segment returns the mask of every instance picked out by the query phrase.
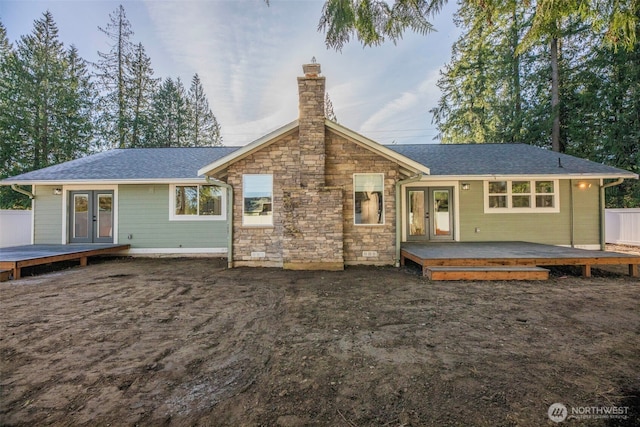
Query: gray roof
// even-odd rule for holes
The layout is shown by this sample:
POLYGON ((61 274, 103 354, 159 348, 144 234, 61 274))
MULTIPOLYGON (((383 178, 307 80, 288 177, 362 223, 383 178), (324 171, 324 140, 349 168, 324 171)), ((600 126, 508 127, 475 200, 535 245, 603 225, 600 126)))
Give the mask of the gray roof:
MULTIPOLYGON (((638 177, 631 172, 525 144, 414 144, 410 145, 387 145, 390 149, 429 168, 432 176, 524 175, 579 175, 607 177, 638 177), (562 166, 558 167, 558 158, 562 166)), ((203 178, 196 173, 201 168, 231 153, 241 147, 206 147, 202 148, 171 148, 115 149, 9 178, 0 182, 4 184, 17 183, 107 181, 174 181, 203 178)))
POLYGON ((12 182, 69 181, 92 181, 96 180, 115 181, 177 180, 198 178, 198 169, 234 151, 240 147, 206 147, 190 148, 151 148, 129 149, 116 149, 103 152, 13 177, 6 180, 12 182))
POLYGON ((572 156, 525 144, 412 144, 410 145, 391 145, 387 147, 411 159, 430 167, 431 175, 450 176, 496 175, 579 175, 627 177, 633 178, 637 176, 631 172, 572 156))

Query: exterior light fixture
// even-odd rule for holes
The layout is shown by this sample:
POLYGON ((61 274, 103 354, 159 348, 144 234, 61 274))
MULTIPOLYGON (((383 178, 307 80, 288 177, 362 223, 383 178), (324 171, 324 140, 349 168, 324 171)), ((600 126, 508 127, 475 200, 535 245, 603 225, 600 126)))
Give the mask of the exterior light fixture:
POLYGON ((579 181, 577 185, 576 185, 580 190, 584 190, 590 188, 591 188, 592 184, 590 183, 585 182, 581 181, 580 183, 579 181))
POLYGON ((462 183, 461 186, 462 190, 469 190, 470 188, 470 183, 462 183))
POLYGON ((53 195, 61 195, 62 193, 62 188, 59 188, 57 187, 53 189, 53 195))

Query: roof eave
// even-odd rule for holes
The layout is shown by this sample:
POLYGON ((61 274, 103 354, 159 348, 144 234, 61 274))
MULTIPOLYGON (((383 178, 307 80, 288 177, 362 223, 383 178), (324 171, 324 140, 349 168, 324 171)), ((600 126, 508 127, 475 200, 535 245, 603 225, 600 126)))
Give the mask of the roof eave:
POLYGON ((207 181, 205 176, 200 177, 192 178, 180 178, 136 179, 90 179, 82 179, 38 180, 13 180, 9 179, 0 181, 0 186, 17 184, 15 185, 99 185, 122 184, 178 184, 182 183, 186 184, 193 183, 202 183, 207 181))
POLYGON ((415 161, 393 150, 339 124, 330 120, 326 119, 325 124, 327 127, 347 137, 351 140, 380 155, 392 161, 417 174, 430 175, 431 173, 429 168, 421 163, 415 161))
POLYGON ((246 157, 272 143, 277 139, 285 135, 294 130, 298 127, 298 120, 295 120, 287 124, 254 141, 223 157, 201 168, 196 172, 200 175, 208 175, 210 176, 220 171, 225 169, 230 165, 246 157))
POLYGON ((522 178, 573 179, 616 179, 620 178, 629 179, 639 179, 639 174, 627 173, 610 173, 606 174, 598 173, 586 173, 564 174, 484 174, 454 175, 431 175, 422 177, 425 180, 439 180, 443 179, 456 180, 494 180, 505 179, 522 178))

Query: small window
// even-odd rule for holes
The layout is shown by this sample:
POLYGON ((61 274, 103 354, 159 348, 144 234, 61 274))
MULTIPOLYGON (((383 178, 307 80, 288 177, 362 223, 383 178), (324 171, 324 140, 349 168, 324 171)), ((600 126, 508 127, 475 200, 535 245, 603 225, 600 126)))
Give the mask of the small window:
POLYGON ((269 226, 273 225, 273 176, 265 174, 257 174, 253 175, 243 175, 243 225, 264 226, 269 226))
POLYGON ((172 209, 171 220, 223 219, 224 215, 223 206, 223 192, 220 187, 213 185, 174 185, 172 193, 172 209))
POLYGON ((371 225, 384 224, 384 174, 354 174, 354 223, 362 225, 371 225))
POLYGON ((512 212, 559 212, 558 193, 557 195, 558 180, 515 180, 513 181, 495 181, 485 182, 485 212, 489 213, 512 212))

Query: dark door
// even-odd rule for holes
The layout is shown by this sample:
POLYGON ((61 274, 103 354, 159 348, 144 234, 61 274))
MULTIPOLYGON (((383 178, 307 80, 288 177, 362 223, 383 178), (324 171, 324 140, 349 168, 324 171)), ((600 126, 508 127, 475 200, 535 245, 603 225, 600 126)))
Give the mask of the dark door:
POLYGON ((69 219, 69 243, 113 243, 113 191, 109 190, 83 190, 81 191, 71 191, 69 203, 70 210, 69 219))

